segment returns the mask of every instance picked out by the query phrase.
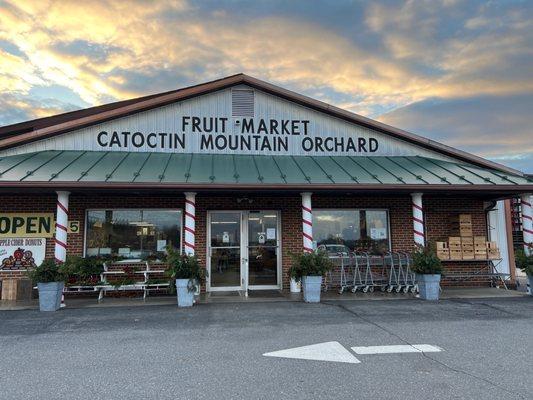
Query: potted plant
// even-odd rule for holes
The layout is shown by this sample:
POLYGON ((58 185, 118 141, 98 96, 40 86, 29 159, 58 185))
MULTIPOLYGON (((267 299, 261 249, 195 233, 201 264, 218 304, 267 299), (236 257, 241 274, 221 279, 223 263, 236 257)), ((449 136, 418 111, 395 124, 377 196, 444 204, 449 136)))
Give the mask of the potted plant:
POLYGON ((304 301, 310 303, 320 302, 320 295, 323 275, 333 266, 326 253, 322 251, 303 253, 293 257, 294 261, 293 267, 291 270, 295 277, 301 279, 304 297, 304 301))
POLYGON ((526 273, 528 281, 529 293, 530 296, 533 296, 533 253, 527 255, 524 249, 518 249, 515 254, 515 258, 516 266, 524 272, 526 273))
POLYGON ((197 285, 203 281, 205 274, 204 270, 200 265, 197 258, 194 256, 181 254, 176 250, 170 247, 167 251, 167 256, 166 260, 168 265, 167 275, 172 279, 171 283, 171 288, 174 287, 172 284, 175 283, 175 287, 177 293, 177 299, 178 307, 191 307, 194 302, 194 297, 197 285))
POLYGON ((64 282, 65 276, 63 266, 50 259, 46 259, 38 266, 28 273, 31 280, 37 284, 39 295, 39 301, 40 311, 56 311, 60 308, 62 292, 64 287, 64 282))
POLYGON ((73 256, 69 255, 63 265, 67 286, 94 286, 100 284, 100 274, 104 271, 103 260, 93 257, 88 257, 84 258, 79 256, 73 256))
POLYGON ((421 246, 419 245, 412 254, 412 271, 416 273, 418 286, 419 290, 420 298, 427 300, 439 300, 440 283, 442 272, 442 264, 436 253, 434 246, 421 246))
POLYGON ((301 291, 301 275, 299 267, 297 264, 293 264, 289 269, 290 283, 290 293, 300 293, 301 291))

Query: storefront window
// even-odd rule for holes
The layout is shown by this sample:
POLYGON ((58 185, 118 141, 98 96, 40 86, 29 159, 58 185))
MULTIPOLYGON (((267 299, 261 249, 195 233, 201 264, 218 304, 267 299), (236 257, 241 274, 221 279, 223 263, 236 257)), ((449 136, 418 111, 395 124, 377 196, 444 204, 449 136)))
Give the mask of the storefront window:
POLYGON ((144 259, 152 257, 157 258, 165 253, 165 248, 169 245, 181 249, 181 228, 182 214, 180 210, 149 210, 129 209, 127 210, 88 210, 87 216, 86 256, 93 256, 116 257, 127 259, 144 259))
POLYGON ((358 209, 354 210, 313 210, 313 234, 317 246, 325 250, 334 249, 336 253, 341 246, 345 246, 351 250, 365 251, 375 254, 382 254, 390 250, 389 239, 388 214, 386 210, 371 210, 358 209))

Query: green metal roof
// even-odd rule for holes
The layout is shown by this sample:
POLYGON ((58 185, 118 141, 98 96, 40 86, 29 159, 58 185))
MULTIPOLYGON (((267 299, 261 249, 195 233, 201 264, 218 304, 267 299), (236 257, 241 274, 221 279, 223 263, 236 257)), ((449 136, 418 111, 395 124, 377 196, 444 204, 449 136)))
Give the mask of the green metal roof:
POLYGON ((73 183, 89 185, 93 183, 106 184, 196 184, 279 186, 332 185, 377 185, 394 186, 435 185, 451 187, 455 185, 492 187, 498 186, 531 188, 533 181, 524 176, 508 174, 495 170, 460 162, 452 162, 416 156, 375 157, 325 156, 224 155, 159 153, 67 151, 43 151, 0 158, 0 182, 13 184, 18 183, 73 183))

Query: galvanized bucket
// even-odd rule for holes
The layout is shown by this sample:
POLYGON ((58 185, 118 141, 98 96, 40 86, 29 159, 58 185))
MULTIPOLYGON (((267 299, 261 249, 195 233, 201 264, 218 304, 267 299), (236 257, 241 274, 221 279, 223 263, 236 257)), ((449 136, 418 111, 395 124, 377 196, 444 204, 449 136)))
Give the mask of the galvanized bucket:
POLYGON ((37 283, 39 294, 39 303, 40 311, 56 311, 60 308, 62 292, 64 287, 64 282, 51 282, 47 283, 37 283))
POLYGON ((417 279, 419 290, 420 298, 426 300, 430 300, 434 301, 439 300, 441 274, 417 274, 417 279))
POLYGON ((194 300, 195 291, 194 284, 190 279, 176 279, 176 283, 177 299, 178 307, 189 307, 193 306, 194 300))
POLYGON ((320 302, 321 288, 322 280, 322 276, 303 276, 302 279, 302 284, 304 297, 304 301, 308 303, 316 303, 320 302))

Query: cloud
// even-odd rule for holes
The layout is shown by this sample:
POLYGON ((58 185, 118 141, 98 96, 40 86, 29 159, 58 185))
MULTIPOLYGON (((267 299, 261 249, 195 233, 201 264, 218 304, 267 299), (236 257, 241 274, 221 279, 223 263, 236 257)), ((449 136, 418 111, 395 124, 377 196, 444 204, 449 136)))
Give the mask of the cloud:
MULTIPOLYGON (((533 68, 533 2, 440 1, 426 0, 355 2, 289 2, 278 0, 250 3, 237 0, 205 1, 167 0, 147 3, 141 0, 41 1, 8 0, 0 3, 0 91, 5 106, 21 109, 3 109, 0 124, 15 122, 26 117, 129 98, 199 83, 239 72, 244 72, 370 117, 387 114, 383 117, 422 134, 429 133, 468 149, 495 158, 508 153, 517 158, 524 153, 523 131, 530 122, 515 98, 530 102, 533 85, 530 72, 533 68), (507 99, 516 109, 500 103, 506 109, 509 140, 496 146, 478 145, 479 126, 455 105, 474 107, 476 116, 482 117, 494 99, 507 99), (431 120, 418 110, 426 106, 441 131, 433 129, 431 120), (47 98, 55 98, 55 102, 35 98, 36 90, 47 98), (478 108, 471 102, 480 101, 478 108)), ((498 136, 489 134, 492 141, 498 142, 498 136)))
POLYGON ((531 127, 533 123, 533 97, 528 95, 516 95, 518 96, 488 97, 477 97, 465 99, 428 99, 393 111, 378 118, 382 122, 405 129, 409 131, 414 131, 424 136, 519 169, 529 173, 533 173, 533 147, 531 127))

